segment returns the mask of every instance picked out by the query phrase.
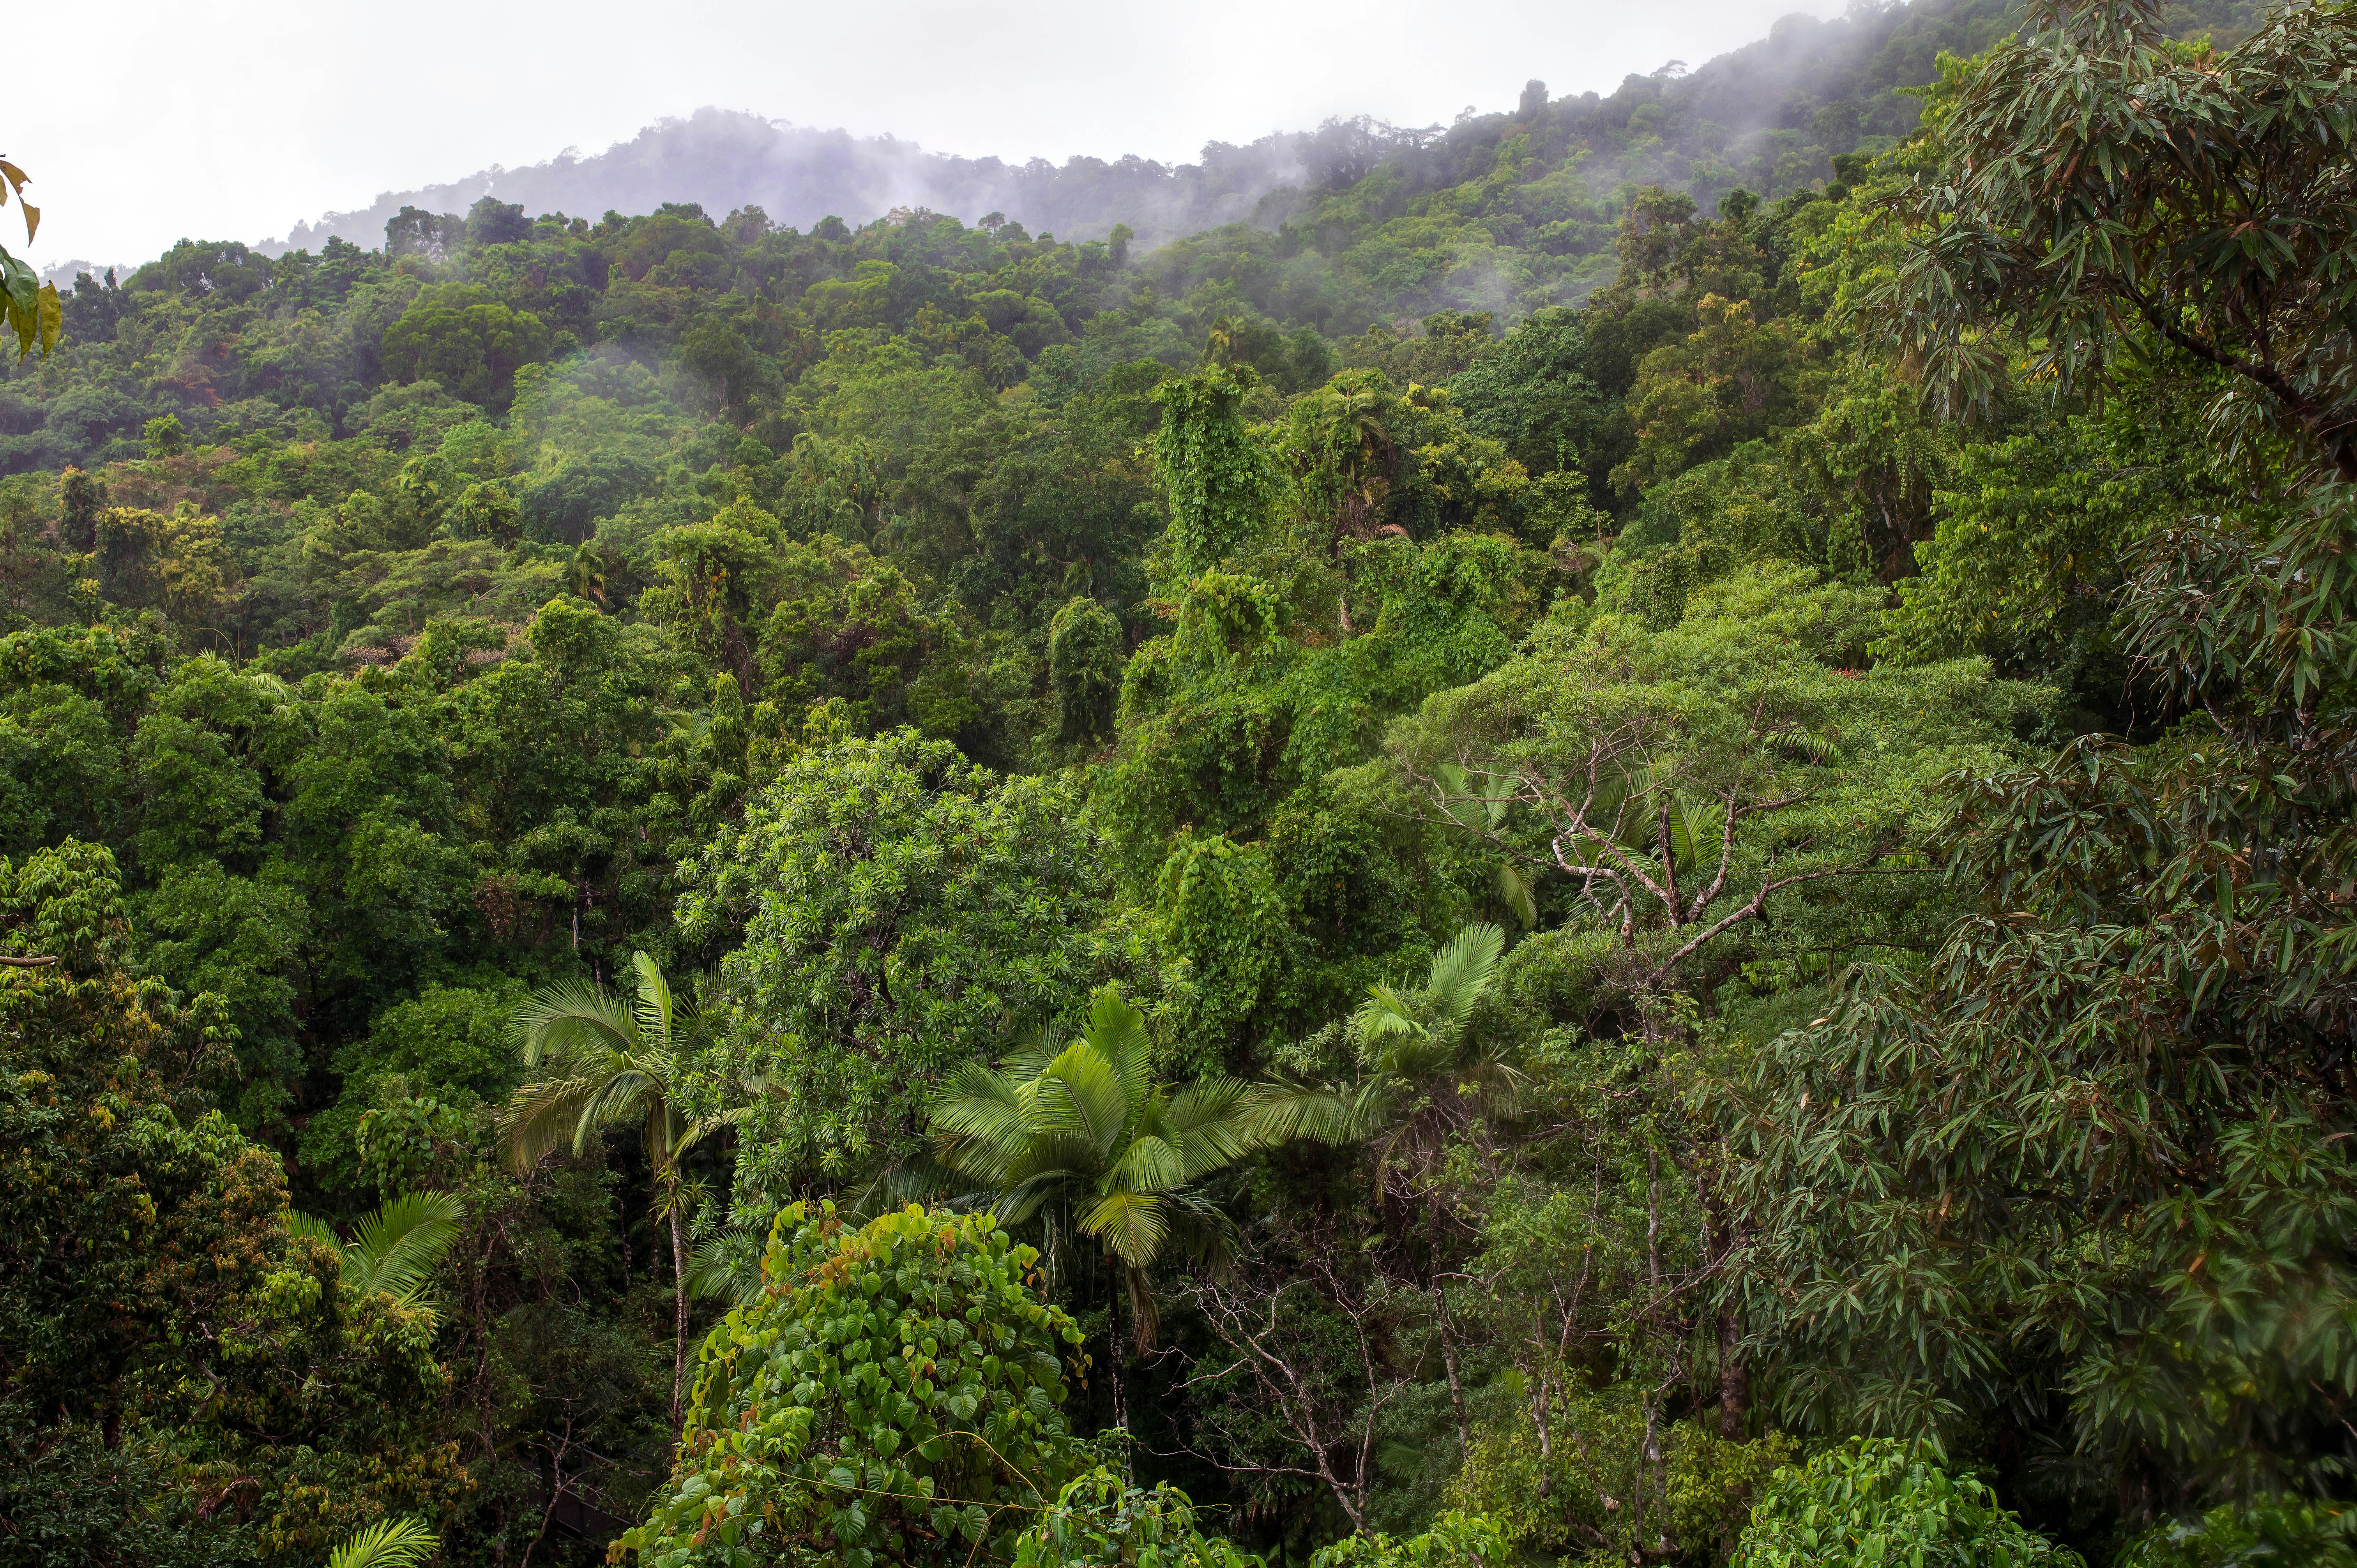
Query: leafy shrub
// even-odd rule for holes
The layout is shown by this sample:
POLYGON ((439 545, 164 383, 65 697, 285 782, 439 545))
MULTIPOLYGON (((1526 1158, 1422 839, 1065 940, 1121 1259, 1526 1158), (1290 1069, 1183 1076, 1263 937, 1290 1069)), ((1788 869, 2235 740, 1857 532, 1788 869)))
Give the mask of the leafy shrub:
POLYGON ((1878 1568, 1886 1563, 1912 1568, 2083 1568, 2082 1559, 2024 1527, 1977 1479, 1953 1477, 1910 1446, 1888 1440, 1855 1440, 1812 1458, 1806 1466, 1779 1469, 1737 1546, 1731 1568, 1878 1568))
POLYGON ((734 1309, 705 1341, 670 1494, 647 1523, 624 1534, 613 1555, 635 1549, 644 1568, 783 1563, 867 1568, 879 1560, 1007 1561, 1018 1532, 1087 1458, 1059 1409, 1065 1393, 1060 1346, 1079 1346, 1082 1335, 1069 1316, 1043 1298, 1034 1248, 1013 1243, 990 1217, 909 1208, 853 1230, 829 1206, 791 1205, 777 1218, 763 1264, 764 1292, 753 1305, 734 1309))
POLYGON ((2221 1508, 2197 1520, 2179 1521, 2155 1528, 2133 1544, 2121 1559, 2120 1568, 2357 1568, 2357 1508, 2344 1503, 2323 1504, 2272 1499, 2237 1509, 2221 1508))
POLYGON ((1263 1559, 1243 1552, 1226 1539, 1203 1535, 1198 1527, 1195 1510, 1187 1494, 1164 1483, 1149 1490, 1130 1486, 1108 1469, 1098 1467, 1066 1484, 1055 1503, 1020 1533, 1016 1545, 1016 1568, 1262 1568, 1263 1559))
POLYGON ((1502 1568, 1509 1560, 1509 1549, 1501 1522, 1491 1515, 1453 1510, 1444 1511, 1425 1533, 1398 1540, 1382 1533, 1354 1535, 1320 1550, 1312 1559, 1312 1568, 1502 1568))

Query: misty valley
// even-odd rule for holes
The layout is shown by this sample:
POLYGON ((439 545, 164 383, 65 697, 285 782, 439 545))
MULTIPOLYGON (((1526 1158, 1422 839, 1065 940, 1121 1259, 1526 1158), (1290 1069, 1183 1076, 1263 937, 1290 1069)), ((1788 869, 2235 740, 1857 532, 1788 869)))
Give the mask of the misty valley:
POLYGON ((39 163, 0 164, 0 1561, 13 1568, 2357 1568, 2357 10, 2346 0, 1864 0, 1710 60, 1416 129, 1358 118, 1169 163, 972 159, 708 110, 596 154, 394 193, 264 243, 197 238, 130 265, 36 270, 39 163))

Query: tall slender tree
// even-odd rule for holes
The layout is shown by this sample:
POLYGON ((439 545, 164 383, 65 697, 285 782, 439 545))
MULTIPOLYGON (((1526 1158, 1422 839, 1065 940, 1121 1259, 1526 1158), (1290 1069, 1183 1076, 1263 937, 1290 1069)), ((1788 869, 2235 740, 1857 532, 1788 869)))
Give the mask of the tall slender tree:
POLYGON ((545 1070, 515 1091, 501 1125, 515 1171, 525 1175, 561 1144, 580 1155, 598 1128, 635 1120, 640 1123, 659 1213, 668 1221, 674 1273, 675 1357, 671 1421, 677 1428, 683 1402, 690 1290, 687 1235, 679 1160, 695 1142, 739 1118, 737 1112, 692 1122, 676 1106, 676 1091, 683 1058, 698 1030, 697 1017, 679 1006, 655 960, 641 950, 632 957, 633 992, 626 996, 576 982, 546 988, 519 1010, 512 1028, 526 1065, 545 1070))

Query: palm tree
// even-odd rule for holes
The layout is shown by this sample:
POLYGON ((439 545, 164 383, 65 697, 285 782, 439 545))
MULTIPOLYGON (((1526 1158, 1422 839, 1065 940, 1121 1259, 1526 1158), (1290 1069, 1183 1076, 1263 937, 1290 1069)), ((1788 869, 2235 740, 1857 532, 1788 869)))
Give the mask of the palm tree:
POLYGON ((674 1103, 683 1052, 697 1031, 698 1021, 679 1008, 655 961, 641 950, 632 955, 635 992, 629 999, 576 981, 545 989, 517 1012, 512 1030, 527 1066, 547 1069, 544 1076, 517 1089, 502 1120, 502 1131, 514 1169, 523 1176, 561 1144, 579 1155, 597 1129, 635 1119, 640 1122, 659 1212, 668 1219, 675 1283, 675 1363, 671 1420, 677 1429, 683 1391, 689 1298, 685 1206, 679 1161, 689 1147, 716 1129, 741 1119, 741 1110, 691 1123, 674 1103))
MULTIPOLYGON (((1501 927, 1483 921, 1465 923, 1432 961, 1421 986, 1409 992, 1374 984, 1351 1017, 1348 1031, 1357 1047, 1358 1066, 1348 1082, 1264 1084, 1253 1108, 1251 1132, 1267 1144, 1306 1139, 1335 1145, 1373 1145, 1376 1197, 1429 1222, 1434 1195, 1428 1187, 1419 1192, 1414 1176, 1431 1170, 1452 1135, 1479 1117, 1503 1119, 1516 1114, 1522 1079, 1516 1070, 1469 1037, 1468 1027, 1476 1005, 1492 984, 1505 940, 1501 927), (1395 1187, 1393 1176, 1405 1165, 1415 1169, 1395 1187)), ((1469 1425, 1445 1297, 1436 1279, 1430 1285, 1462 1453, 1469 1452, 1469 1425)))
POLYGON ((464 1209, 457 1197, 426 1191, 388 1198, 375 1212, 360 1219, 351 1241, 342 1241, 327 1220, 307 1213, 288 1212, 284 1220, 290 1232, 315 1240, 337 1251, 342 1260, 342 1282, 347 1292, 358 1297, 382 1293, 404 1307, 419 1305, 437 1265, 455 1240, 464 1209))
POLYGON ((436 1535, 414 1518, 389 1519, 354 1534, 332 1552, 328 1568, 414 1568, 424 1562, 439 1542, 436 1535))
MULTIPOLYGON (((1051 1262, 1078 1235, 1099 1242, 1106 1269, 1126 1290, 1136 1340, 1150 1348, 1159 1326, 1147 1270, 1171 1247, 1215 1266, 1230 1254, 1233 1228, 1195 1185, 1254 1146, 1244 1120, 1252 1092, 1240 1079, 1222 1076, 1175 1088, 1153 1081, 1144 1015, 1108 986, 1095 994, 1085 1030, 1068 1045, 1052 1027, 1031 1039, 995 1067, 971 1062, 954 1074, 931 1103, 932 1155, 943 1167, 996 1193, 995 1209, 1009 1224, 1041 1219, 1051 1262)), ((1114 1349, 1116 1422, 1120 1420, 1118 1331, 1114 1349)))
POLYGON ((576 596, 604 605, 607 596, 607 574, 604 557, 590 542, 585 541, 576 546, 565 568, 566 589, 576 596))
POLYGON ((1372 985, 1350 1021, 1349 1032, 1358 1047, 1359 1065, 1350 1080, 1310 1084, 1279 1082, 1263 1086, 1250 1114, 1251 1133, 1268 1144, 1306 1139, 1335 1145, 1374 1144, 1379 1184, 1408 1150, 1433 1151, 1455 1129, 1477 1115, 1512 1114, 1522 1079, 1512 1067, 1476 1047, 1466 1032, 1474 1006, 1492 985, 1505 937, 1501 927, 1485 921, 1464 924, 1432 961, 1421 987, 1405 992, 1387 984, 1372 985))

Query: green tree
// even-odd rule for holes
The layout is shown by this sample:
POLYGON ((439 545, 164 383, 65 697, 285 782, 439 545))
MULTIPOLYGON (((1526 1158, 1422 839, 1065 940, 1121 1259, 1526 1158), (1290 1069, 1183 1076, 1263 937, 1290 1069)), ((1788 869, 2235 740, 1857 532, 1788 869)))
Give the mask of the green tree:
POLYGON ((852 1229, 833 1209, 793 1203, 777 1216, 762 1267, 768 1288, 755 1303, 733 1312, 705 1342, 668 1494, 618 1545, 650 1564, 686 1561, 717 1549, 745 1564, 818 1563, 855 1568, 880 1560, 1006 1562, 1015 1555, 1017 1534, 1053 1501, 1088 1455, 1071 1437, 1063 1411, 1067 1348, 1080 1345, 1080 1329, 1039 1291, 1034 1250, 1013 1242, 991 1216, 908 1208, 852 1229))
POLYGON ((1119 621, 1095 599, 1077 596, 1058 611, 1049 628, 1049 668, 1057 714, 1051 738, 1059 745, 1081 746, 1113 734, 1120 671, 1122 635, 1119 621))
POLYGON ((486 407, 503 407, 513 394, 517 370, 544 359, 551 344, 548 330, 537 317, 497 302, 485 288, 470 283, 432 284, 422 289, 384 337, 386 365, 400 381, 435 380, 458 396, 486 407))
POLYGON ((1213 366, 1195 376, 1162 382, 1153 393, 1163 410, 1163 424, 1154 442, 1156 467, 1169 498, 1172 559, 1178 572, 1187 575, 1216 565, 1256 536, 1266 524, 1274 486, 1269 458, 1245 425, 1242 403, 1258 378, 1248 367, 1213 366))
MULTIPOLYGON (((1849 666, 1875 622, 1878 595, 1815 583, 1806 569, 1759 565, 1699 593, 1676 626, 1657 630, 1633 616, 1573 613, 1545 622, 1519 656, 1480 682, 1436 695, 1393 738, 1397 765, 1429 821, 1481 839, 1542 881, 1569 889, 1580 916, 1615 931, 1631 961, 1623 982, 1638 996, 1679 983, 1684 968, 1749 940, 1781 894, 1777 945, 1811 928, 1809 943, 1920 939, 1910 878, 1934 893, 1921 853, 1943 816, 1929 787, 1965 762, 1995 763, 2009 755, 2013 719, 2051 700, 2041 689, 1993 681, 1973 661, 1861 673, 1849 666), (1850 889, 1836 902, 1803 891, 1828 881, 1850 889)), ((1781 961, 1755 949, 1753 964, 1793 963, 1800 953, 1789 947, 1781 961)))
POLYGON ((1904 256, 1866 304, 1896 331, 1902 359, 1921 369, 1950 410, 1986 410, 2007 381, 2007 357, 2027 343, 2033 374, 2073 393, 2114 364, 2179 351, 2228 373, 2211 406, 2211 430, 2222 447, 2246 450, 2262 432, 2284 435, 2343 480, 2357 480, 2357 396, 2351 327, 2357 279, 2337 262, 2349 218, 2334 181, 2357 136, 2357 40, 2335 9, 2285 9, 2222 54, 2169 42, 2148 0, 2040 0, 2023 34, 1975 63, 1955 63, 1934 105, 1941 163, 1936 175, 1906 187, 1894 209, 1910 224, 1904 256))
POLYGON ((941 1077, 992 1052, 1013 1021, 1050 1017, 1134 961, 1119 933, 1098 934, 1111 886, 1069 780, 1000 777, 965 763, 952 746, 905 731, 815 748, 785 766, 682 870, 681 924, 689 940, 717 952, 729 1004, 726 1025, 697 1065, 690 1092, 698 1114, 715 1114, 746 1081, 760 1084, 737 1155, 738 1192, 765 1207, 816 1176, 843 1176, 867 1162, 912 1151, 921 1140, 923 1108, 941 1077))
POLYGON ((517 1012, 512 1030, 526 1067, 543 1069, 541 1076, 517 1088, 501 1122, 512 1167, 522 1176, 561 1144, 578 1156, 603 1126, 639 1121, 661 1214, 667 1221, 672 1247, 675 1312, 675 1369, 671 1419, 678 1425, 684 1391, 689 1302, 686 1200, 679 1161, 696 1142, 740 1115, 731 1108, 696 1121, 684 1116, 678 1101, 681 1078, 701 1021, 680 1007, 654 960, 641 951, 632 956, 633 986, 628 997, 576 982, 547 987, 517 1012))

